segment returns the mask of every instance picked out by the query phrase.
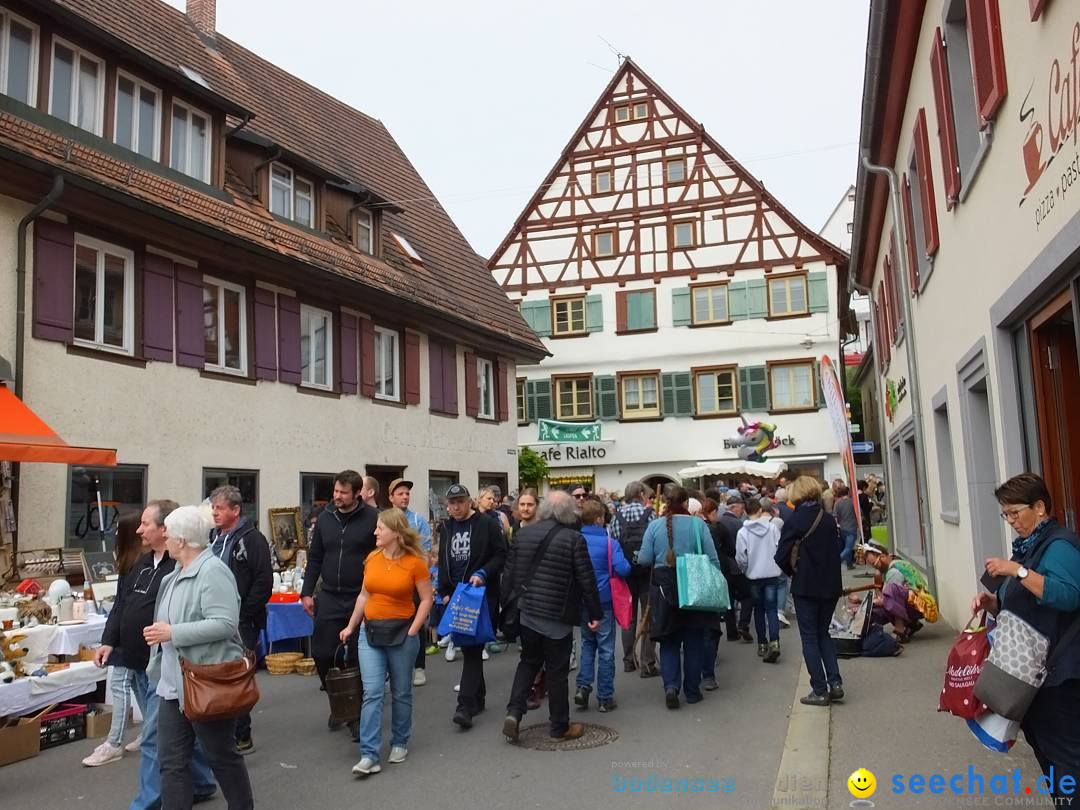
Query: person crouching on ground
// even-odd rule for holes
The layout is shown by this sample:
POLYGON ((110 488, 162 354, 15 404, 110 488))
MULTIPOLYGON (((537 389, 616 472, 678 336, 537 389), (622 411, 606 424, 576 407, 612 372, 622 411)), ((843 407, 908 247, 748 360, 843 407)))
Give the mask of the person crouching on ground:
POLYGON ((433 592, 421 538, 401 509, 393 508, 380 513, 375 531, 376 549, 365 560, 363 586, 348 624, 339 634, 343 645, 363 622, 358 641, 360 667, 364 684, 364 696, 360 720, 361 759, 352 769, 354 774, 365 777, 380 771, 381 731, 385 683, 388 672, 392 697, 390 763, 400 763, 405 760, 412 727, 413 669, 424 626, 433 603, 433 592))
POLYGON ((631 569, 630 563, 625 559, 620 544, 612 541, 605 527, 606 509, 601 501, 586 500, 581 509, 582 534, 586 541, 596 580, 604 615, 598 629, 594 631, 584 621, 581 626, 582 650, 576 684, 575 705, 587 711, 594 678, 597 682, 598 711, 607 712, 617 707, 614 697, 615 663, 615 641, 616 627, 610 582, 610 576, 627 577, 631 569))
POLYGON ((582 724, 569 722, 569 675, 574 626, 581 622, 583 601, 588 619, 587 628, 594 633, 600 628, 604 613, 587 544, 581 533, 573 528, 579 519, 574 503, 564 491, 554 491, 545 498, 538 511, 539 521, 520 530, 512 546, 507 567, 507 594, 518 592, 522 651, 515 675, 502 732, 511 740, 517 741, 520 722, 527 710, 527 700, 535 678, 542 665, 546 669, 551 737, 566 740, 579 738, 585 730, 582 724))
POLYGON ((775 663, 780 656, 778 608, 778 597, 783 573, 774 560, 780 536, 779 530, 764 513, 759 499, 751 499, 746 506, 748 520, 738 532, 736 544, 736 562, 748 578, 753 604, 753 612, 758 644, 758 655, 767 663, 775 663))

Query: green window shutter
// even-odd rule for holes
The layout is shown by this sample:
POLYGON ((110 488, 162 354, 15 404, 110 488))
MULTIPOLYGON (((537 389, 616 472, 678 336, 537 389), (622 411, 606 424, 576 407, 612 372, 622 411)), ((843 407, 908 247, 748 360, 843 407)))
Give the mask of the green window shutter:
POLYGON ((747 316, 750 318, 766 318, 768 315, 768 305, 765 279, 754 279, 747 282, 747 293, 748 307, 747 316))
POLYGON ((729 307, 731 320, 747 319, 748 315, 748 302, 747 281, 741 281, 739 282, 731 282, 728 286, 729 307))
POLYGON ((593 377, 594 395, 594 407, 597 418, 603 421, 609 421, 619 419, 617 384, 617 378, 613 375, 602 375, 593 377))
POLYGON ((540 419, 552 419, 552 385, 550 380, 546 379, 526 380, 526 395, 528 406, 528 415, 531 423, 540 419))
POLYGON ((551 333, 551 307, 549 301, 524 301, 521 305, 521 314, 530 327, 541 337, 549 337, 551 333))
POLYGON ((827 272, 823 271, 808 273, 809 303, 809 312, 828 312, 829 308, 827 272))
POLYGON ((673 326, 686 326, 690 325, 692 321, 691 308, 691 292, 689 288, 682 288, 672 290, 673 326))
POLYGON ((767 411, 769 407, 767 368, 763 366, 739 367, 740 407, 741 412, 756 411, 767 411))
POLYGON ((661 374, 662 404, 662 416, 692 416, 694 412, 693 402, 692 377, 689 372, 675 372, 661 374))
POLYGON ((632 292, 627 295, 627 330, 641 330, 655 328, 655 293, 652 289, 647 291, 632 292))
POLYGON ((603 312, 602 299, 600 294, 586 296, 586 332, 591 333, 603 330, 603 312))

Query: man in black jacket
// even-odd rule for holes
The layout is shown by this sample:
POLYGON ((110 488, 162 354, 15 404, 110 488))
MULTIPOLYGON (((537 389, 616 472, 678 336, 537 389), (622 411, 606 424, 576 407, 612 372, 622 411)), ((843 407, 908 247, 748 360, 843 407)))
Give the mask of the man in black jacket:
MULTIPOLYGON (((333 494, 333 507, 324 509, 317 519, 308 551, 308 561, 303 580, 302 597, 303 608, 314 618, 312 653, 323 686, 338 646, 340 631, 347 626, 363 584, 365 559, 375 548, 374 533, 378 517, 377 510, 363 503, 360 496, 364 485, 363 477, 355 470, 346 470, 336 475, 333 494), (316 599, 312 596, 320 579, 323 586, 316 599)), ((350 639, 347 654, 352 662, 357 662, 356 634, 350 639)), ((331 715, 328 725, 331 730, 339 729, 342 724, 331 715)))
MULTIPOLYGON (((475 586, 484 586, 494 628, 497 615, 498 584, 506 559, 507 545, 499 522, 474 510, 468 489, 463 484, 452 484, 446 492, 449 517, 440 524, 439 555, 439 590, 443 604, 448 603, 457 584, 466 582, 475 586)), ((483 669, 484 644, 462 646, 463 660, 456 710, 452 721, 465 731, 472 727, 474 717, 485 709, 486 691, 483 669)))
MULTIPOLYGON (((265 537, 251 520, 241 515, 243 499, 239 489, 232 485, 224 485, 214 489, 209 498, 215 527, 210 535, 212 553, 227 564, 235 579, 240 600, 239 632, 246 648, 255 651, 260 630, 266 627, 266 605, 273 591, 273 571, 269 546, 265 537)), ((237 752, 244 755, 253 751, 250 713, 237 717, 235 736, 237 752)))
POLYGON ((589 629, 596 631, 604 615, 586 542, 580 532, 572 528, 578 518, 572 498, 563 491, 553 491, 547 496, 538 511, 539 522, 523 527, 515 538, 507 565, 506 594, 517 592, 522 649, 502 730, 509 739, 517 740, 520 722, 527 709, 527 701, 534 679, 542 666, 546 670, 550 720, 550 735, 555 738, 576 739, 584 733, 582 724, 569 722, 569 669, 574 627, 580 624, 583 601, 589 616, 589 629))

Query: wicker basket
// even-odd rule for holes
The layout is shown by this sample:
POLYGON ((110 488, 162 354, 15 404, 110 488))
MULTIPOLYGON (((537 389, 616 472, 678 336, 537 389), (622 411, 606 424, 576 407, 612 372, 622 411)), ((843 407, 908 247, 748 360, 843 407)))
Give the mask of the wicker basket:
POLYGON ((295 673, 302 675, 312 675, 316 674, 316 664, 313 658, 302 658, 297 660, 295 666, 295 673))
POLYGON ((265 658, 265 664, 268 672, 272 675, 283 675, 292 673, 295 670, 296 664, 304 655, 300 652, 269 653, 265 658))

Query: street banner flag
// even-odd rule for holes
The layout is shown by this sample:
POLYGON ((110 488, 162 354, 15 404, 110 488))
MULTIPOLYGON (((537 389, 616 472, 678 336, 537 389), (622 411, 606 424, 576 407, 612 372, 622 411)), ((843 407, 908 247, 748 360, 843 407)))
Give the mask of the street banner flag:
POLYGON ((595 442, 601 440, 601 426, 599 422, 583 423, 562 422, 553 420, 540 419, 538 440, 542 442, 595 442))
POLYGON ((829 357, 826 355, 821 358, 820 369, 822 390, 827 404, 830 419, 848 477, 857 525, 857 538, 860 543, 863 537, 862 515, 859 507, 856 485, 857 480, 852 450, 850 429, 845 398, 836 370, 829 357))

